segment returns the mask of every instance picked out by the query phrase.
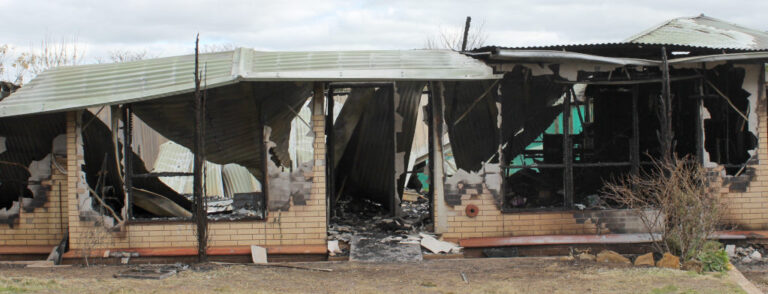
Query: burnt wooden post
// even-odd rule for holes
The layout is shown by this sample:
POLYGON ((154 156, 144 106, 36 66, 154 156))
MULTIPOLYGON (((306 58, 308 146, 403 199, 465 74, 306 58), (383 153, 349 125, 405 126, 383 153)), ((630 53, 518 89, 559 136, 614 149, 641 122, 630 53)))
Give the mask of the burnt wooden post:
MULTIPOLYGON (((696 107, 695 115, 696 125, 696 155, 699 163, 704 164, 704 154, 703 156, 704 148, 703 119, 701 113, 703 105, 704 91, 704 81, 705 77, 703 76, 697 81, 698 91, 698 96, 695 97, 696 107)), ((702 75, 704 75, 706 71, 705 63, 702 63, 702 75)), ((763 73, 765 71, 760 71, 763 73)))
MULTIPOLYGON (((334 212, 332 208, 335 206, 335 165, 334 152, 335 148, 334 133, 334 98, 333 96, 334 88, 331 84, 328 88, 325 122, 326 148, 326 193, 329 218, 333 216, 334 212)), ((315 85, 315 91, 319 90, 322 94, 322 89, 315 85)))
POLYGON ((204 96, 200 88, 201 79, 199 69, 199 39, 197 37, 195 51, 195 70, 194 74, 195 78, 194 108, 195 114, 194 148, 193 185, 193 192, 195 203, 195 214, 194 214, 197 232, 198 250, 198 259, 201 263, 207 261, 207 210, 205 206, 203 186, 202 170, 205 163, 204 154, 204 128, 204 119, 205 107, 204 96))
POLYGON ((572 98, 570 90, 566 90, 566 94, 563 103, 563 160, 564 168, 563 172, 564 204, 564 208, 572 208, 574 199, 573 178, 573 150, 570 133, 571 121, 571 100, 572 98))
POLYGON ((123 153, 125 165, 125 178, 124 182, 126 191, 126 201, 125 206, 127 207, 128 219, 133 217, 132 209, 133 197, 133 171, 132 154, 133 156, 132 147, 132 112, 130 104, 123 106, 123 153))
POLYGON ((640 142, 639 123, 638 106, 639 86, 635 84, 632 88, 632 139, 630 147, 630 154, 632 166, 632 173, 636 175, 639 174, 640 162, 640 142))
MULTIPOLYGON (((395 103, 397 87, 394 82, 389 87, 390 91, 388 107, 392 116, 391 115, 392 123, 392 134, 391 132, 392 140, 391 151, 393 162, 397 160, 397 132, 396 119, 397 111, 395 103)), ((400 217, 401 211, 399 204, 400 195, 398 193, 398 180, 399 176, 397 173, 397 163, 393 167, 392 185, 391 183, 392 190, 391 197, 389 197, 389 211, 396 217, 400 217)), ((407 163, 403 166, 407 169, 407 163)))
POLYGON ((265 208, 269 200, 269 157, 269 140, 267 132, 266 120, 264 112, 264 99, 260 99, 259 106, 258 120, 260 128, 259 137, 262 152, 260 153, 261 157, 262 167, 261 165, 262 173, 261 179, 262 189, 262 195, 264 200, 265 208))
POLYGON ((471 17, 469 16, 468 15, 466 19, 464 31, 462 44, 461 51, 466 51, 467 42, 470 25, 471 21, 471 17))
POLYGON ((663 161, 671 162, 672 158, 672 143, 673 139, 672 128, 672 112, 671 97, 670 80, 668 59, 665 46, 661 48, 662 62, 662 91, 660 107, 658 111, 659 119, 661 123, 660 126, 659 138, 661 150, 661 156, 663 161))
POLYGON ((427 99, 428 99, 424 112, 425 121, 428 128, 428 163, 426 166, 428 170, 429 182, 429 190, 427 195, 430 207, 428 216, 431 220, 434 216, 434 189, 435 185, 434 170, 434 164, 435 156, 434 152, 435 148, 435 139, 433 135, 434 127, 432 108, 434 106, 433 87, 432 83, 428 83, 427 99))

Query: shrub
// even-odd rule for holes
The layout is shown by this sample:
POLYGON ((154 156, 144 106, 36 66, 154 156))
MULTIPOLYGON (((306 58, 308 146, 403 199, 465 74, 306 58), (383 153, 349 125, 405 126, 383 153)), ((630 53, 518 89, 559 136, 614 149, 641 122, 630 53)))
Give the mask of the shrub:
POLYGON ((603 191, 604 197, 615 202, 619 207, 632 209, 638 216, 652 238, 654 249, 660 252, 671 252, 681 257, 684 261, 697 258, 704 247, 708 237, 714 232, 721 218, 721 203, 714 192, 710 187, 707 172, 692 156, 667 160, 653 160, 653 167, 638 174, 630 174, 611 182, 606 182, 603 191))
POLYGON ((728 270, 729 259, 727 253, 721 247, 720 243, 712 241, 708 241, 705 245, 700 252, 697 257, 698 260, 702 262, 703 268, 704 271, 717 272, 723 272, 728 270), (718 245, 708 246, 712 243, 716 243, 718 245))

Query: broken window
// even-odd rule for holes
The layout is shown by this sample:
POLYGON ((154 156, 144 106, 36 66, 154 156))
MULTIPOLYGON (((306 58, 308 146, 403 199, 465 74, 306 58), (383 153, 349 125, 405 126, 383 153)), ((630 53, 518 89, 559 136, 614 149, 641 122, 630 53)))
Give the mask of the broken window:
POLYGON ((753 155, 749 152, 757 148, 757 139, 755 134, 750 130, 750 126, 754 127, 754 122, 749 121, 749 115, 755 111, 750 105, 750 93, 743 89, 746 72, 744 68, 735 67, 731 64, 724 64, 707 71, 705 76, 707 81, 703 86, 704 126, 704 147, 709 160, 724 166, 727 174, 733 175, 743 170, 744 165, 753 155))
POLYGON ((41 207, 48 201, 48 192, 59 187, 53 187, 50 180, 54 168, 65 174, 66 170, 66 162, 65 117, 63 113, 4 118, 0 120, 0 223, 6 223, 12 225, 22 209, 28 211, 41 207))

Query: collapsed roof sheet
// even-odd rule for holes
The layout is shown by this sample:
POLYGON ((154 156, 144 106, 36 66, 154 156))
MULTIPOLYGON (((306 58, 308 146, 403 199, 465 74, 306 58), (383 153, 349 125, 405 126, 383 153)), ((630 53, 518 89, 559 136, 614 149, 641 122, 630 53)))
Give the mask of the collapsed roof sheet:
POLYGON ((629 38, 624 42, 644 44, 665 44, 730 49, 763 50, 768 49, 768 33, 744 27, 706 16, 702 15, 695 17, 683 17, 670 20, 629 38))
MULTIPOLYGON (((201 71, 205 72, 205 84, 210 88, 245 81, 370 81, 393 80, 454 80, 497 79, 490 68, 480 61, 449 50, 399 50, 363 51, 289 52, 263 52, 245 48, 239 48, 230 52, 200 54, 201 71)), ((193 92, 194 55, 179 56, 121 63, 84 65, 55 68, 44 72, 13 94, 0 101, 0 117, 79 109, 96 106, 130 103, 193 92)))

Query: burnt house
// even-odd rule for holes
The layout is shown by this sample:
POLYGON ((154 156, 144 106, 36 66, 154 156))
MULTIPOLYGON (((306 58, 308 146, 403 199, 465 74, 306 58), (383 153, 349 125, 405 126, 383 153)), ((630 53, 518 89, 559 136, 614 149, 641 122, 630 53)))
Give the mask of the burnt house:
POLYGON ((441 50, 303 52, 261 52, 246 48, 199 55, 205 95, 202 123, 195 123, 194 55, 120 63, 61 67, 44 72, 28 84, 0 100, 0 255, 46 254, 64 239, 70 241, 66 258, 130 251, 143 257, 173 257, 197 255, 193 218, 195 208, 186 182, 205 181, 210 255, 249 255, 251 244, 266 247, 270 255, 303 254, 326 256, 329 223, 352 198, 376 202, 387 215, 401 216, 401 202, 414 174, 421 173, 428 177, 429 218, 434 232, 465 247, 491 247, 504 245, 648 242, 649 237, 634 211, 603 207, 600 192, 604 179, 642 170, 650 161, 670 151, 693 156, 712 171, 724 202, 728 203, 728 224, 747 230, 768 229, 768 188, 763 187, 768 155, 764 64, 768 56, 768 34, 704 16, 675 19, 618 43, 514 48, 491 46, 460 53, 441 50), (190 173, 190 161, 197 144, 202 144, 207 163, 203 174, 190 173), (167 140, 153 156, 134 142, 155 135, 167 140), (427 140, 426 159, 415 165, 414 140, 427 140), (194 134, 200 124, 206 131, 197 139, 194 134), (426 126, 426 136, 416 136, 419 126, 426 126))

